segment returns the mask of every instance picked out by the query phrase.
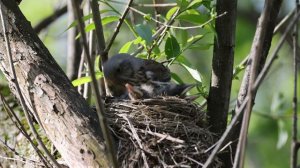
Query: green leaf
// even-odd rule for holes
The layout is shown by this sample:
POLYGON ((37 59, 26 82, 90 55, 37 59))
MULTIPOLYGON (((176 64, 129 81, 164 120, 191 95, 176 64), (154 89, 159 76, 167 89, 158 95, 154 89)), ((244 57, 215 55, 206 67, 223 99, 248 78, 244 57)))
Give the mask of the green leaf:
POLYGON ((184 83, 182 79, 175 73, 172 73, 171 71, 171 75, 172 79, 174 79, 177 83, 181 84, 184 83))
POLYGON ((137 37, 133 42, 135 44, 139 44, 143 42, 143 39, 141 37, 137 37))
POLYGON ((88 32, 95 29, 95 24, 93 23, 88 24, 85 28, 85 32, 88 32))
POLYGON ((174 58, 181 54, 180 46, 175 37, 171 35, 166 41, 165 46, 165 53, 167 57, 167 59, 174 58))
POLYGON ((137 32, 142 39, 145 40, 147 45, 150 44, 151 44, 152 40, 153 40, 152 37, 152 33, 151 28, 147 25, 141 24, 139 24, 135 26, 137 32))
POLYGON ((202 79, 200 74, 197 70, 190 67, 184 64, 180 63, 180 65, 182 65, 191 75, 195 80, 201 83, 202 83, 202 79))
POLYGON ((192 0, 190 4, 188 5, 187 9, 196 9, 203 4, 203 0, 192 0))
POLYGON ((180 14, 177 18, 177 19, 191 23, 196 24, 202 24, 206 22, 206 21, 210 19, 211 18, 207 15, 198 13, 197 14, 184 12, 185 13, 180 14))
POLYGON ((186 8, 189 4, 190 3, 186 0, 176 0, 178 7, 179 5, 181 9, 186 9, 186 8))
POLYGON ((179 55, 176 59, 177 62, 183 64, 184 64, 189 67, 191 66, 191 64, 183 55, 179 55))
POLYGON ((119 53, 128 53, 130 48, 132 45, 134 41, 130 41, 126 43, 121 47, 121 50, 120 48, 119 53))
POLYGON ((176 7, 171 8, 167 13, 166 15, 166 19, 168 20, 172 19, 171 18, 174 14, 174 13, 180 8, 176 6, 176 7))
POLYGON ((109 16, 106 16, 101 19, 102 20, 102 24, 103 26, 112 22, 117 21, 119 20, 119 16, 113 15, 109 16))
POLYGON ((236 66, 234 70, 233 79, 238 80, 239 78, 238 79, 238 74, 245 69, 245 66, 241 65, 237 65, 239 66, 236 66))
POLYGON ((277 149, 281 149, 287 142, 288 138, 288 132, 286 127, 284 121, 280 119, 280 121, 279 119, 277 123, 278 125, 278 139, 276 147, 277 149))
MULTIPOLYGON (((92 81, 92 80, 91 76, 86 76, 84 77, 83 77, 76 79, 72 81, 73 86, 76 86, 74 87, 81 85, 92 81)), ((103 77, 103 73, 98 71, 98 72, 95 73, 96 79, 101 79, 99 78, 103 77)))
POLYGON ((203 38, 205 36, 203 35, 200 34, 200 35, 193 36, 188 39, 187 42, 194 42, 199 40, 203 38))
MULTIPOLYGON (((77 20, 76 20, 72 22, 65 31, 73 27, 77 26, 78 22, 77 20)), ((92 14, 92 13, 85 16, 82 17, 83 21, 86 21, 92 18, 92 14)))
POLYGON ((182 47, 182 48, 186 46, 188 39, 188 34, 187 30, 182 30, 178 29, 177 32, 178 36, 177 34, 177 37, 179 40, 182 47))
POLYGON ((100 61, 101 63, 100 55, 97 55, 95 59, 95 70, 96 72, 100 72, 100 61))
POLYGON ((189 46, 188 49, 194 49, 203 50, 207 50, 212 46, 214 45, 212 44, 193 44, 189 46))

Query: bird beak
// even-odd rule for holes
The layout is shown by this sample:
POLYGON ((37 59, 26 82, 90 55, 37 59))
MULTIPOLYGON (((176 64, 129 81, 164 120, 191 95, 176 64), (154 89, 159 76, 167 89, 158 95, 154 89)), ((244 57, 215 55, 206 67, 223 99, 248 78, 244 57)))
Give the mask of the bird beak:
POLYGON ((124 81, 127 81, 132 83, 136 83, 139 81, 136 79, 123 76, 120 76, 119 78, 124 81))

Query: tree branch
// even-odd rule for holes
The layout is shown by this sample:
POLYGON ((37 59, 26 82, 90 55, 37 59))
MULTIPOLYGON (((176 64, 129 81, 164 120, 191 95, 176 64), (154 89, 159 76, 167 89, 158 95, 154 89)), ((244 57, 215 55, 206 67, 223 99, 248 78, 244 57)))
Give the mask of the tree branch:
MULTIPOLYGON (((294 76, 294 85, 293 102, 292 100, 293 108, 293 122, 292 135, 291 150, 291 154, 290 159, 291 157, 290 167, 293 168, 297 168, 297 163, 299 146, 297 134, 298 134, 298 119, 297 115, 298 111, 298 100, 297 96, 298 88, 297 89, 298 83, 298 57, 298 29, 299 27, 297 22, 294 27, 293 40, 293 50, 294 76)), ((299 12, 299 0, 296 0, 295 3, 296 8, 295 15, 296 17, 299 12)))
MULTIPOLYGON (((48 137, 58 150, 63 158, 70 167, 108 167, 109 164, 105 157, 105 150, 103 141, 100 136, 101 132, 99 127, 97 118, 86 102, 77 92, 62 70, 55 61, 32 28, 30 24, 21 12, 14 1, 8 0, 2 0, 1 2, 8 18, 7 20, 7 34, 10 40, 9 41, 11 48, 14 66, 16 74, 26 106, 32 113, 36 111, 37 115, 40 119, 42 126, 45 130, 48 137)), ((8 80, 10 84, 12 92, 16 95, 17 93, 13 85, 14 79, 12 73, 9 69, 9 61, 5 46, 0 44, 0 69, 8 80)), ((0 40, 4 41, 3 31, 0 31, 0 40)))
POLYGON ((66 5, 61 8, 55 11, 54 12, 53 14, 47 17, 37 24, 34 28, 35 32, 38 34, 44 29, 54 22, 55 20, 66 13, 68 9, 67 10, 67 5, 66 5))
POLYGON ((227 0, 218 0, 216 8, 218 14, 222 13, 227 12, 227 14, 221 18, 216 19, 216 27, 217 37, 215 37, 214 48, 214 52, 212 64, 212 72, 210 88, 207 107, 209 120, 210 130, 220 135, 224 132, 227 124, 227 117, 229 106, 232 79, 233 65, 234 55, 235 37, 236 17, 237 5, 237 1, 227 0))
POLYGON ((105 110, 103 101, 101 97, 97 82, 95 75, 94 66, 94 64, 92 64, 91 57, 89 53, 88 46, 86 40, 86 35, 85 33, 83 20, 81 16, 80 15, 78 2, 75 0, 71 0, 75 14, 76 17, 78 21, 78 27, 81 34, 81 39, 86 60, 88 67, 92 80, 92 86, 96 99, 96 109, 98 117, 100 123, 100 127, 106 144, 107 150, 106 156, 107 156, 109 160, 111 165, 116 168, 118 167, 118 163, 116 157, 116 152, 114 148, 113 140, 108 127, 106 119, 104 115, 105 110))
MULTIPOLYGON (((260 73, 265 63, 271 44, 273 34, 276 23, 276 19, 278 15, 280 8, 282 0, 266 0, 264 9, 259 20, 256 31, 249 57, 243 80, 239 92, 237 102, 235 110, 236 111, 244 100, 247 95, 248 95, 251 88, 249 88, 250 83, 250 76, 254 74, 253 82, 256 78, 256 74, 260 73), (259 61, 255 65, 254 69, 251 69, 254 62, 254 57, 258 57, 257 61, 259 61)), ((239 122, 233 134, 232 139, 237 139, 239 135, 241 127, 241 122, 239 122)), ((236 146, 236 142, 233 145, 233 153, 235 156, 236 146)), ((253 92, 253 93, 250 97, 254 99, 257 92, 253 92)), ((248 108, 249 112, 250 105, 249 103, 248 108)))

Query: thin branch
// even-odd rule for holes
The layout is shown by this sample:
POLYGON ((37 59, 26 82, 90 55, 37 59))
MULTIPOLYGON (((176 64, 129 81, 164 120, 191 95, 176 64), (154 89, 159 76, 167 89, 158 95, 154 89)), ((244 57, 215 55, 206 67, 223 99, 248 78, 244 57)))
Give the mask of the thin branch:
MULTIPOLYGON (((249 97, 247 95, 244 100, 237 110, 236 109, 236 114, 233 118, 231 122, 222 136, 219 140, 216 146, 211 154, 209 158, 206 162, 204 168, 206 165, 206 167, 210 165, 216 155, 222 146, 229 141, 234 132, 233 131, 238 128, 236 128, 236 124, 240 119, 242 113, 240 113, 243 109, 248 101, 249 97)), ((265 77, 268 72, 269 68, 266 68, 271 66, 273 61, 270 61, 269 61, 262 70, 257 78, 253 87, 254 92, 256 92, 261 83, 261 82, 265 77)), ((273 60, 272 58, 275 58, 279 50, 279 49, 282 45, 281 42, 283 38, 284 40, 286 36, 285 34, 287 33, 284 33, 284 37, 281 38, 275 50, 272 54, 272 55, 271 60, 273 60)), ((290 24, 285 31, 285 32, 289 32, 290 31, 292 26, 296 23, 298 18, 300 15, 300 14, 299 14, 294 17, 290 24)))
POLYGON ((248 99, 248 97, 246 97, 244 101, 236 112, 236 114, 231 121, 231 122, 227 127, 220 139, 218 141, 215 147, 209 157, 206 161, 203 167, 204 168, 208 168, 212 163, 217 154, 223 146, 225 144, 230 141, 227 140, 231 137, 231 136, 234 129, 236 125, 236 124, 241 116, 242 116, 242 112, 246 106, 248 99))
MULTIPOLYGON (((105 51, 105 41, 102 24, 101 17, 99 10, 99 5, 97 1, 98 0, 91 0, 91 6, 93 17, 93 21, 95 25, 95 29, 97 40, 97 42, 101 60, 99 69, 100 68, 102 71, 102 66, 105 61, 107 61, 108 57, 108 53, 106 52, 105 51)), ((106 96, 106 92, 104 78, 101 78, 100 81, 100 92, 102 96, 106 96)))
POLYGON ((54 12, 53 14, 45 18, 34 27, 35 32, 38 34, 44 29, 54 22, 55 20, 63 15, 67 12, 67 5, 66 5, 61 8, 55 11, 54 12))
MULTIPOLYGON (((173 25, 163 23, 158 20, 154 19, 156 18, 151 17, 149 18, 153 21, 165 27, 184 30, 192 29, 203 28, 204 26, 218 18, 223 16, 227 14, 226 10, 225 12, 224 12, 219 15, 215 17, 210 18, 209 20, 204 23, 200 25, 194 26, 189 26, 185 27, 181 26, 171 26, 173 25)), ((131 10, 143 16, 148 16, 148 15, 132 7, 130 7, 130 11, 131 10)))
POLYGON ((270 57, 270 60, 266 64, 261 71, 261 72, 258 76, 256 81, 254 85, 254 87, 258 87, 262 82, 266 75, 270 69, 271 66, 277 57, 278 55, 278 53, 282 46, 283 46, 284 42, 295 24, 297 23, 299 19, 298 17, 300 16, 300 12, 294 16, 294 17, 290 22, 290 23, 286 28, 286 29, 282 35, 282 36, 278 42, 278 43, 274 49, 270 57))
POLYGON ((25 115, 26 118, 30 128, 37 141, 37 142, 41 147, 43 151, 50 160, 55 166, 59 168, 60 166, 59 164, 50 153, 46 147, 45 146, 40 137, 35 129, 31 118, 29 113, 30 113, 26 106, 25 101, 20 88, 16 74, 12 59, 11 47, 10 46, 8 34, 6 27, 5 20, 3 16, 2 3, 0 3, 0 15, 3 28, 3 33, 5 41, 6 48, 7 50, 7 54, 9 59, 10 69, 13 76, 14 80, 15 87, 22 107, 24 111, 25 115))
MULTIPOLYGON (((293 53, 294 73, 294 85, 293 102, 292 100, 293 108, 293 120, 292 135, 291 150, 291 154, 290 159, 291 157, 290 167, 292 168, 296 168, 297 166, 298 152, 299 146, 297 134, 298 134, 298 122, 297 124, 298 119, 297 115, 298 109, 298 104, 297 106, 298 100, 297 95, 298 87, 297 89, 298 83, 298 59, 297 61, 298 55, 298 23, 295 23, 294 29, 293 40, 293 53)), ((299 0, 295 0, 296 9, 295 16, 296 16, 300 13, 299 10, 299 0)), ((296 17, 297 19, 298 21, 298 17, 296 17)))
POLYGON ((130 5, 131 6, 133 2, 133 0, 129 0, 129 1, 126 8, 124 12, 119 20, 119 21, 111 38, 110 41, 109 41, 107 46, 104 51, 106 53, 108 53, 117 35, 118 34, 122 24, 123 24, 124 21, 126 16, 127 16, 127 12, 128 14, 130 7, 131 9, 130 5))
POLYGON ((29 142, 35 151, 46 167, 49 167, 47 163, 49 163, 48 162, 42 154, 41 152, 34 143, 31 139, 30 136, 27 132, 17 115, 14 112, 8 104, 0 92, 0 100, 4 106, 4 108, 6 112, 10 118, 13 123, 14 123, 17 128, 29 142), (13 118, 14 116, 14 120, 13 118))
POLYGON ((20 162, 27 163, 28 161, 35 165, 36 166, 44 166, 42 164, 38 163, 39 162, 31 159, 30 159, 22 157, 21 159, 14 158, 3 156, 0 155, 0 158, 7 160, 19 161, 20 162))
POLYGON ((80 31, 81 35, 81 39, 84 51, 86 56, 86 60, 88 64, 88 68, 92 79, 92 87, 94 91, 94 93, 96 97, 96 109, 100 124, 100 127, 104 138, 108 153, 107 154, 109 160, 113 167, 117 168, 118 167, 118 163, 116 157, 116 153, 113 144, 113 139, 110 133, 110 131, 108 127, 106 119, 104 116, 104 112, 105 110, 103 101, 100 94, 97 82, 95 75, 94 66, 92 63, 88 48, 88 46, 86 40, 86 34, 84 28, 84 23, 81 16, 80 16, 78 3, 76 0, 72 0, 73 9, 74 9, 76 17, 78 21, 78 27, 80 31))
MULTIPOLYGON (((78 33, 78 28, 76 27, 71 27, 67 32, 67 58, 66 73, 68 77, 71 81, 76 79, 79 72, 79 68, 82 49, 79 40, 76 40, 76 36, 78 33)), ((75 19, 74 12, 72 8, 72 5, 70 1, 67 1, 68 14, 68 25, 71 25, 72 23, 75 19)))
MULTIPOLYGON (((265 7, 261 16, 259 20, 258 26, 252 46, 249 58, 250 69, 248 85, 248 89, 247 93, 249 97, 249 100, 247 104, 247 107, 244 113, 239 139, 238 145, 236 149, 234 167, 240 167, 244 165, 246 142, 248 131, 251 113, 255 98, 256 92, 258 90, 254 90, 257 79, 257 75, 261 69, 260 66, 262 66, 261 62, 265 62, 264 60, 267 55, 263 44, 265 44, 268 39, 266 35, 268 30, 269 32, 272 27, 270 23, 270 20, 272 16, 272 12, 277 10, 277 14, 275 16, 279 13, 280 5, 281 7, 281 0, 276 1, 270 0, 265 1, 265 7), (277 6, 277 8, 274 9, 274 6, 277 6)), ((261 71, 260 75, 261 74, 265 74, 268 72, 261 71)), ((271 44, 271 38, 267 43, 271 44)), ((284 38, 282 41, 283 42, 284 38)))
POLYGON ((173 7, 177 5, 177 3, 164 3, 158 4, 160 3, 156 3, 154 4, 134 4, 134 6, 145 7, 152 7, 156 8, 161 7, 163 8, 168 7, 173 7))
MULTIPOLYGON (((41 164, 41 162, 36 160, 31 160, 33 159, 26 158, 20 155, 15 149, 11 147, 5 142, 1 139, 0 138, 0 142, 7 148, 12 152, 15 153, 13 154, 17 156, 21 159, 13 158, 11 158, 3 156, 0 156, 0 158, 1 158, 9 160, 13 160, 22 162, 27 163, 25 162, 30 162, 36 165, 40 166, 44 166, 48 167, 47 164, 43 163, 45 164, 41 164)), ((43 162, 43 159, 42 160, 43 162)))

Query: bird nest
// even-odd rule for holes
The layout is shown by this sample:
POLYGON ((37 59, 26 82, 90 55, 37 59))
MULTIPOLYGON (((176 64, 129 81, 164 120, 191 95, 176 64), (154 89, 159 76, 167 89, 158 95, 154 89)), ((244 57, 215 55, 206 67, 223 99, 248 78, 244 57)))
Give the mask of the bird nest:
MULTIPOLYGON (((213 145, 215 136, 205 127, 206 123, 206 114, 202 111, 198 105, 187 100, 174 97, 160 97, 153 99, 147 99, 135 101, 110 99, 106 100, 107 118, 109 123, 118 139, 118 159, 122 167, 201 167, 208 157, 210 153, 210 149, 213 145)), ((222 163, 216 157, 213 167, 221 167, 222 163)))

